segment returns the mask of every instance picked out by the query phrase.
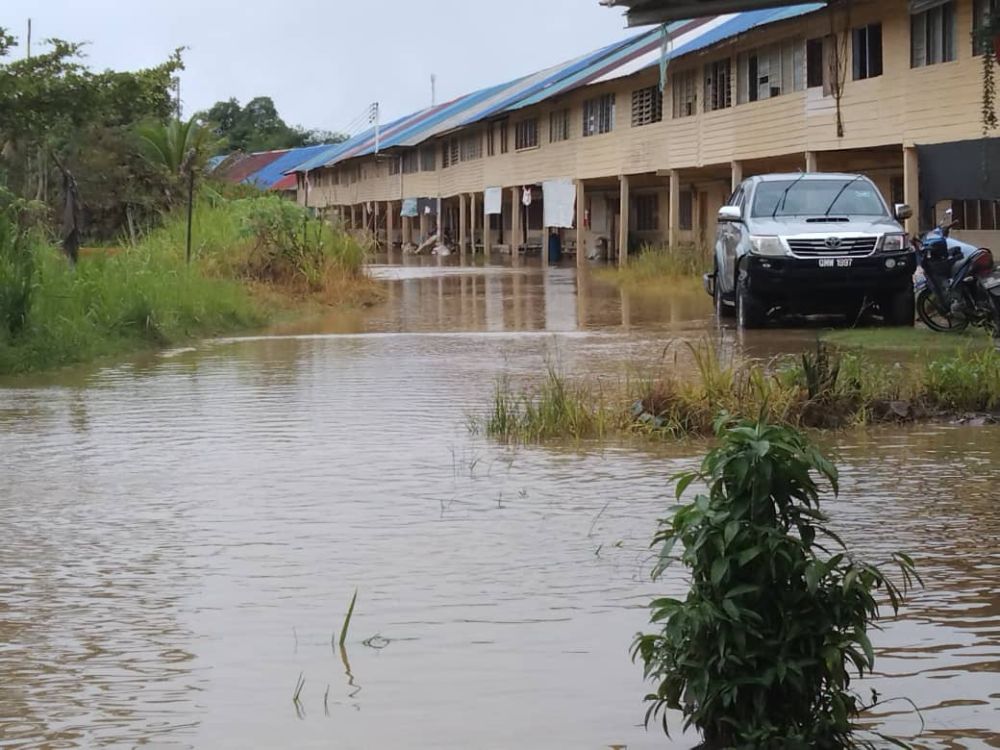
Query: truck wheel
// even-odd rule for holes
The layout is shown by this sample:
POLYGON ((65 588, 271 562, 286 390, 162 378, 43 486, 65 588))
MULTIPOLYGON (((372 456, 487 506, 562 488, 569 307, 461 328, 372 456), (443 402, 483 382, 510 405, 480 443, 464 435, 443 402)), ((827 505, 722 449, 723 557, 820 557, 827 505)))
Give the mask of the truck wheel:
POLYGON ((737 327, 744 330, 762 327, 766 321, 766 311, 760 300, 750 291, 747 277, 741 277, 737 283, 736 294, 736 309, 737 327))
POLYGON ((886 325, 900 327, 913 327, 915 315, 915 301, 912 289, 909 285, 899 291, 884 298, 880 304, 882 316, 886 325))
POLYGON ((725 304, 722 291, 720 285, 720 278, 717 268, 715 273, 714 296, 715 313, 717 321, 721 322, 722 320, 734 317, 735 311, 729 306, 725 304))

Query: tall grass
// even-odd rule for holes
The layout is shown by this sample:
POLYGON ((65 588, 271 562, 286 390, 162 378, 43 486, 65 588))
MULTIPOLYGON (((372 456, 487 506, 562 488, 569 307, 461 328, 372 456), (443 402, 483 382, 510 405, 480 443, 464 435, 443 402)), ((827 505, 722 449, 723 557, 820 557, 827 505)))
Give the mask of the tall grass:
POLYGON ((162 226, 115 253, 95 253, 72 268, 60 252, 36 231, 24 232, 10 213, 0 212, 0 373, 15 373, 64 365, 120 353, 261 325, 269 315, 256 292, 264 287, 273 293, 270 299, 310 294, 325 302, 349 301, 355 295, 369 293, 373 283, 364 272, 365 248, 343 233, 308 216, 302 208, 276 197, 201 200, 194 217, 195 257, 193 264, 185 264, 186 216, 167 216, 162 226))
POLYGON ((681 279, 698 278, 704 273, 711 270, 712 264, 711 252, 706 248, 690 244, 682 244, 672 247, 668 246, 643 245, 638 254, 629 258, 627 266, 617 269, 608 269, 604 272, 618 283, 625 286, 640 287, 681 279))
POLYGON ((490 413, 479 422, 487 434, 506 443, 525 443, 564 439, 598 439, 611 436, 643 435, 655 439, 711 435, 719 414, 803 428, 831 428, 886 422, 911 421, 946 414, 1000 410, 1000 354, 992 350, 967 350, 904 364, 885 364, 860 353, 838 353, 821 346, 799 358, 784 357, 765 362, 741 359, 723 361, 709 343, 689 346, 695 367, 685 375, 679 375, 676 367, 621 381, 613 387, 599 380, 572 380, 550 368, 543 383, 515 391, 507 378, 498 379, 490 413))

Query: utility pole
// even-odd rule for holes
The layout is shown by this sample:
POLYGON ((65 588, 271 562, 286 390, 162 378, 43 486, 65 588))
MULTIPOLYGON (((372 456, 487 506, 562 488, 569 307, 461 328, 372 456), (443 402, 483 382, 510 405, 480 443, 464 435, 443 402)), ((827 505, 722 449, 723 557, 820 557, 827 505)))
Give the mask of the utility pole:
POLYGON ((27 59, 31 59, 31 50, 32 28, 32 19, 28 17, 27 22, 27 36, 26 53, 27 59))
POLYGON ((375 141, 374 148, 374 152, 377 156, 379 152, 380 144, 380 124, 379 120, 380 114, 379 107, 379 103, 375 102, 372 106, 372 118, 374 122, 374 137, 375 141))

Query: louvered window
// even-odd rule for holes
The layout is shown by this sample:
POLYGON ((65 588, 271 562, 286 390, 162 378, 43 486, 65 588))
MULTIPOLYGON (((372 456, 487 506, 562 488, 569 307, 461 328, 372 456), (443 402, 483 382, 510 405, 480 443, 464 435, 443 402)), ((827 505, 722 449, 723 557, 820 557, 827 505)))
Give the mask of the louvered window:
POLYGON ((662 120, 662 99, 658 84, 632 91, 631 123, 633 127, 659 122, 662 120))
POLYGON ((713 111, 730 107, 732 103, 731 70, 731 60, 729 58, 706 65, 705 98, 705 106, 707 111, 713 111))
POLYGON ((615 94, 606 94, 585 101, 583 105, 583 116, 582 133, 584 137, 607 133, 612 131, 614 127, 615 101, 615 94))
POLYGON ((465 137, 461 141, 461 160, 466 161, 479 160, 482 156, 482 138, 480 133, 477 132, 473 134, 465 137))
POLYGON ((693 70, 673 74, 673 118, 681 118, 697 114, 697 71, 693 70))

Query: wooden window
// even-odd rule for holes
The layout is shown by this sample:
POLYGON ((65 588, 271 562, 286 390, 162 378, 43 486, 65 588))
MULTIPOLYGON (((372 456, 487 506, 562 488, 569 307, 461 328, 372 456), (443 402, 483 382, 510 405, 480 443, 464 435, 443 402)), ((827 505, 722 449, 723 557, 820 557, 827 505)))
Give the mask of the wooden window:
POLYGON ((530 118, 516 122, 515 129, 515 150, 522 150, 539 147, 538 128, 538 118, 530 118))
POLYGON ((460 150, 460 155, 461 161, 472 161, 482 158, 482 138, 481 133, 476 132, 461 139, 460 150))
POLYGON ((436 151, 434 146, 425 146, 420 149, 420 172, 431 172, 436 170, 436 151))
POLYGON ((565 141, 569 139, 569 123, 570 121, 568 109, 562 109, 550 113, 549 124, 549 143, 565 141))
POLYGON ((441 157, 442 169, 447 169, 449 166, 450 160, 449 143, 448 139, 441 142, 441 157))
POLYGON ((631 125, 635 127, 662 121, 662 96, 658 84, 632 91, 631 125))
POLYGON ((795 40, 785 41, 740 54, 737 60, 737 103, 741 104, 771 98, 794 91, 799 91, 805 89, 805 43, 795 40))
POLYGON ((414 148, 405 152, 402 159, 402 170, 404 174, 412 174, 418 172, 420 167, 420 152, 414 148))
POLYGON ((693 228, 693 193, 689 190, 682 190, 679 195, 679 228, 687 232, 693 228))
POLYGON ((722 60, 706 65, 705 92, 705 105, 706 111, 714 111, 731 107, 732 102, 731 83, 731 59, 722 60))
POLYGON ((1000 225, 1000 201, 990 200, 952 200, 951 205, 953 213, 953 220, 957 222, 957 228, 975 231, 995 231, 1000 225))
POLYGON ((825 86, 826 80, 825 70, 826 72, 824 45, 825 41, 823 38, 809 39, 806 44, 807 78, 807 87, 812 88, 825 86))
POLYGON ((495 129, 492 123, 487 126, 487 156, 491 157, 495 155, 495 129))
POLYGON ((340 185, 341 180, 340 171, 335 169, 336 170, 331 170, 331 181, 333 185, 340 185))
POLYGON ((612 131, 614 127, 615 103, 615 94, 606 94, 587 100, 583 104, 583 112, 582 133, 584 137, 608 133, 612 131))
POLYGON ((634 199, 635 219, 635 230, 641 232, 648 232, 659 231, 659 196, 653 192, 649 194, 637 194, 634 199))
POLYGON ((916 68, 955 60, 955 5, 953 1, 911 14, 911 67, 916 68))
POLYGON ((454 137, 448 140, 449 152, 449 159, 451 164, 454 165, 458 163, 460 159, 460 140, 458 137, 454 137))
POLYGON ((1000 0, 973 0, 973 56, 983 54, 990 45, 990 41, 980 38, 981 31, 990 21, 991 16, 996 19, 1000 19, 1000 0))
POLYGON ((697 114, 697 70, 691 70, 674 74, 672 90, 673 110, 673 118, 679 118, 691 116, 697 114))
POLYGON ((508 131, 508 122, 504 120, 499 123, 498 131, 499 147, 500 154, 504 154, 508 153, 509 146, 508 131))
POLYGON ((400 174, 401 170, 401 157, 395 156, 390 156, 389 159, 389 171, 388 169, 390 175, 396 175, 400 174))
POLYGON ((854 29, 852 33, 853 41, 853 80, 861 80, 881 76, 883 71, 882 48, 882 27, 880 23, 875 23, 858 29, 854 29))

